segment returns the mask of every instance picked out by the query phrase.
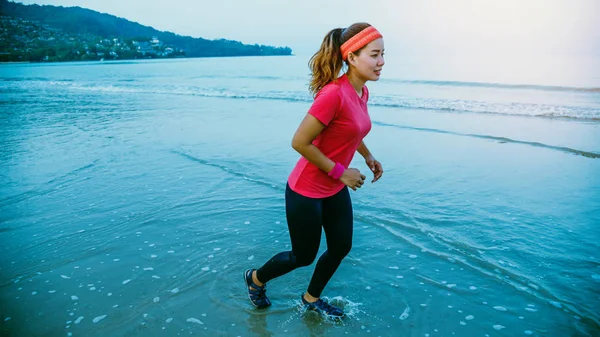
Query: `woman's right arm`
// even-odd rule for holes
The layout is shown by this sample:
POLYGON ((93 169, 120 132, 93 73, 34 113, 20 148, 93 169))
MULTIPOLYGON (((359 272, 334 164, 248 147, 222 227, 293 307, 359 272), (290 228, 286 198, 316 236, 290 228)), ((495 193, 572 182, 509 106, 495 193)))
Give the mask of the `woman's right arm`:
MULTIPOLYGON (((319 120, 310 114, 307 114, 296 131, 292 140, 292 147, 305 158, 320 169, 326 172, 330 172, 334 167, 336 163, 327 157, 314 145, 312 143, 316 137, 320 134, 325 127, 319 120)), ((354 190, 361 187, 367 177, 360 173, 357 169, 351 168, 345 170, 344 173, 340 179, 343 183, 354 190)))

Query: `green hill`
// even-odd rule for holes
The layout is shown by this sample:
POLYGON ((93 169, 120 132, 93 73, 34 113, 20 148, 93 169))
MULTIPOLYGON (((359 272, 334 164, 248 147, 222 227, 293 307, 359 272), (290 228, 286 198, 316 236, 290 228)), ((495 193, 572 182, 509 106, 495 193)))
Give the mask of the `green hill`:
POLYGON ((291 55, 292 51, 289 47, 277 47, 261 45, 247 45, 237 41, 221 39, 212 40, 182 36, 169 32, 165 32, 111 15, 77 7, 71 7, 28 5, 0 0, 1 31, 0 35, 0 61, 58 61, 88 59, 119 59, 169 57, 204 57, 237 56, 291 55))

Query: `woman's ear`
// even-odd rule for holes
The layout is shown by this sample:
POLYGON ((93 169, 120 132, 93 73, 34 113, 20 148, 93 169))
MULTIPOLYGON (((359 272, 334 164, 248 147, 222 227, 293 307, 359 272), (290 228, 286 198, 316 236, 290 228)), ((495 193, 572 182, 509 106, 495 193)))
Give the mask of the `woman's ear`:
POLYGON ((351 51, 348 55, 347 59, 349 64, 353 65, 354 67, 355 65, 356 59, 355 61, 356 55, 352 52, 351 51))

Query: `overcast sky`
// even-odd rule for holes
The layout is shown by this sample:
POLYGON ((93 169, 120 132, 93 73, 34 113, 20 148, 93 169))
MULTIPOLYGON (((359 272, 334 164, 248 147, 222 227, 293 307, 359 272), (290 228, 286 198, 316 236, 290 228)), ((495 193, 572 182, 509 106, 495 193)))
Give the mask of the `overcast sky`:
POLYGON ((596 20, 600 11, 600 0, 349 0, 339 1, 317 0, 171 0, 167 1, 147 0, 20 0, 25 4, 46 4, 60 6, 78 6, 117 16, 162 30, 171 31, 178 34, 211 39, 223 38, 253 43, 291 47, 299 55, 310 54, 316 50, 326 32, 333 28, 346 26, 357 21, 368 21, 382 32, 388 53, 460 53, 486 52, 491 53, 515 52, 543 54, 569 52, 590 54, 600 52, 600 25, 596 20))

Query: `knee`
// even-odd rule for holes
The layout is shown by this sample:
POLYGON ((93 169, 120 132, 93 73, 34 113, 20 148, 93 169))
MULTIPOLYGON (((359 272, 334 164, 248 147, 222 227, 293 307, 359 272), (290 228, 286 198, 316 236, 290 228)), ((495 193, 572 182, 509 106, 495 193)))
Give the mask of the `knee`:
POLYGON ((342 259, 348 255, 351 250, 352 246, 352 242, 349 242, 345 243, 341 243, 336 245, 336 246, 329 249, 329 254, 341 260, 342 259))
POLYGON ((304 267, 309 265, 313 263, 316 257, 316 253, 314 254, 310 253, 304 254, 295 255, 292 253, 290 253, 294 260, 297 267, 304 267))

